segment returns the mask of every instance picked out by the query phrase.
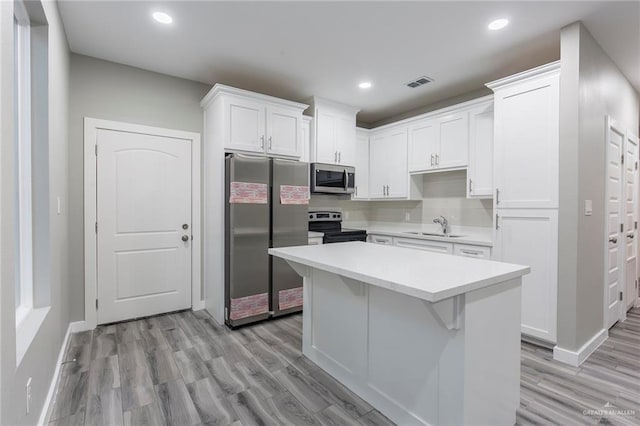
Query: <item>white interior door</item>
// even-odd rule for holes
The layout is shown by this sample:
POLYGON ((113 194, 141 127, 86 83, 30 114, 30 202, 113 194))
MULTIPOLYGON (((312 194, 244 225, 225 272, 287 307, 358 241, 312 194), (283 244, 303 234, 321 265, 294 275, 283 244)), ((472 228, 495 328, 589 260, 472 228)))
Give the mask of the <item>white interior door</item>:
POLYGON ((188 308, 191 303, 191 141, 154 135, 102 129, 97 130, 97 277, 98 323, 106 323, 188 308))
POLYGON ((627 134, 625 141, 624 190, 625 220, 624 219, 625 243, 625 276, 626 288, 624 292, 625 307, 625 311, 633 307, 636 298, 637 268, 637 218, 638 170, 638 138, 631 135, 627 134))
POLYGON ((623 259, 623 253, 624 249, 622 227, 623 222, 622 213, 622 183, 621 178, 623 174, 621 161, 624 144, 624 134, 612 124, 611 120, 607 120, 606 133, 606 203, 607 207, 606 222, 606 239, 605 243, 606 249, 606 274, 605 278, 606 288, 605 298, 606 302, 607 324, 609 328, 620 319, 623 312, 621 300, 619 296, 623 289, 624 278, 623 259))

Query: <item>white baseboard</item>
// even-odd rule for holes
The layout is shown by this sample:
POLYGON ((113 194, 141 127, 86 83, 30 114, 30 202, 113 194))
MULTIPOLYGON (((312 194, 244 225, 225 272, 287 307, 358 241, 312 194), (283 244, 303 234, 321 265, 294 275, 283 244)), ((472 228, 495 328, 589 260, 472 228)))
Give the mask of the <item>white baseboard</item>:
POLYGON ((195 311, 205 309, 205 304, 204 300, 200 300, 199 302, 195 303, 192 304, 192 310, 195 311))
POLYGON ((71 334, 80 331, 84 331, 84 321, 80 321, 78 322, 73 322, 69 323, 67 330, 60 349, 53 376, 52 377, 48 392, 45 399, 38 421, 38 426, 43 426, 48 423, 47 418, 50 406, 53 400, 58 381, 60 374, 65 353, 71 334))
POLYGON ((553 356, 555 360, 577 367, 581 365, 608 337, 608 330, 602 329, 579 349, 575 351, 564 349, 556 345, 553 350, 553 356))
POLYGON ((95 327, 90 327, 90 326, 87 321, 78 321, 74 322, 71 322, 69 326, 71 327, 71 333, 75 333, 85 331, 91 330, 95 327))

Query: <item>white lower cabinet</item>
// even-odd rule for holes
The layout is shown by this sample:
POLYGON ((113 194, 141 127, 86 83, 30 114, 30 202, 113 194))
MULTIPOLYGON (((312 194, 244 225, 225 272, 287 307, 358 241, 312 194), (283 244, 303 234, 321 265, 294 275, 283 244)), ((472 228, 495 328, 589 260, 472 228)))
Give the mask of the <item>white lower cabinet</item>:
POLYGON ((513 209, 503 209, 497 211, 494 244, 494 260, 531 266, 531 273, 523 276, 522 291, 522 333, 551 342, 556 342, 558 248, 558 210, 531 209, 527 210, 513 209))
POLYGON ((379 235, 369 234, 368 237, 368 241, 372 243, 387 245, 393 245, 393 238, 389 236, 385 236, 379 235))
POLYGON ((453 254, 461 256, 468 257, 486 259, 491 259, 491 247, 473 245, 465 244, 454 244, 453 249, 453 254))
POLYGON ((399 247, 403 247, 427 251, 448 254, 453 254, 453 244, 444 242, 420 239, 404 238, 394 238, 394 245, 399 247))

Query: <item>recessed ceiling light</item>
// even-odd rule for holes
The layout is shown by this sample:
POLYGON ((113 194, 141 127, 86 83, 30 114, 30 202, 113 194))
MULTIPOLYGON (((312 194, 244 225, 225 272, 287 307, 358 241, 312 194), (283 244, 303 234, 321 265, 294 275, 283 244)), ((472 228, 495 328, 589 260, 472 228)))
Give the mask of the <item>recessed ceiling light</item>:
POLYGON ((170 24, 173 22, 173 18, 171 16, 164 12, 153 12, 152 17, 158 22, 164 24, 170 24))
POLYGON ((490 30, 499 30, 505 27, 509 24, 509 20, 505 18, 499 18, 501 19, 496 19, 489 23, 488 28, 490 30))
POLYGON ((372 87, 372 83, 370 82, 363 82, 359 83, 358 87, 362 89, 368 89, 372 87))

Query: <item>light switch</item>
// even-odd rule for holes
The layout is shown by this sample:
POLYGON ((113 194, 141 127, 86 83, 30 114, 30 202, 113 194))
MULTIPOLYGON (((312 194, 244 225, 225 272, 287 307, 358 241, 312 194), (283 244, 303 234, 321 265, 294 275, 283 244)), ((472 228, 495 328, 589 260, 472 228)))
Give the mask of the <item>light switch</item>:
POLYGON ((585 216, 591 216, 593 211, 592 204, 592 200, 585 200, 585 216))

